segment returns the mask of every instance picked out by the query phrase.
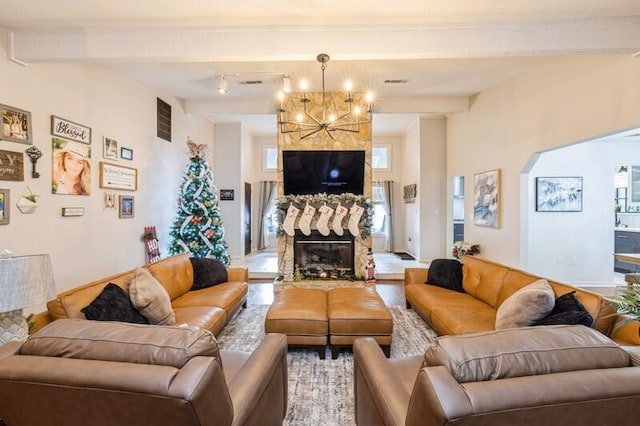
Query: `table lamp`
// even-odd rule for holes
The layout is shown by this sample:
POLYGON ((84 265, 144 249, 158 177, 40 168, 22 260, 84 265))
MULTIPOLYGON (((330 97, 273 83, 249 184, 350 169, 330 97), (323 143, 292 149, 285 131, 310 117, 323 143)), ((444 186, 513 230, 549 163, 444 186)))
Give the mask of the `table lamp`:
POLYGON ((44 304, 55 297, 55 287, 51 263, 49 255, 31 255, 27 256, 0 257, 0 345, 13 340, 24 341, 28 336, 28 325, 23 313, 23 308, 44 304))

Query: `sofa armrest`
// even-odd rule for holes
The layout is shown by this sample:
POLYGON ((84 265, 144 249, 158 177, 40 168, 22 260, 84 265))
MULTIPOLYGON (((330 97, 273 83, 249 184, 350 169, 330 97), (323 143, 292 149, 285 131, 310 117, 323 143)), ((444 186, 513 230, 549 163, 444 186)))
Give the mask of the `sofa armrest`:
POLYGON ((50 315, 48 311, 45 311, 34 314, 27 318, 29 325, 29 334, 33 334, 54 320, 50 315))
POLYGON ((248 273, 248 268, 232 267, 227 268, 227 276, 228 274, 227 282, 249 282, 248 273))
POLYGON ((428 274, 428 268, 405 268, 404 273, 404 285, 415 284, 422 284, 426 282, 428 274))
POLYGON ((15 341, 11 341, 1 345, 0 346, 0 360, 7 357, 18 354, 20 351, 21 346, 23 342, 15 341))
POLYGON ((410 396, 402 385, 396 373, 377 343, 373 338, 360 338, 355 340, 353 347, 354 365, 354 392, 355 400, 356 424, 366 424, 404 425, 410 396))
POLYGON ((273 425, 282 423, 286 415, 288 394, 287 387, 288 383, 287 370, 287 345, 286 336, 281 334, 269 334, 247 360, 228 385, 229 392, 233 403, 234 411, 234 425, 255 424, 273 425))
POLYGON ((636 345, 640 345, 640 321, 634 320, 629 321, 623 324, 621 324, 629 319, 621 315, 617 315, 614 324, 613 328, 609 337, 618 343, 624 346, 636 345))

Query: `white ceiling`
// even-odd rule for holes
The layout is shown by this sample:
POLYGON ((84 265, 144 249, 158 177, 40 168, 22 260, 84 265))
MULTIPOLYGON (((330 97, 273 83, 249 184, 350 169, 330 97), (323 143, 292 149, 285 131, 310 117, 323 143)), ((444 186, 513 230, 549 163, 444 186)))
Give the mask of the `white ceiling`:
POLYGON ((401 134, 421 116, 440 116, 469 109, 472 95, 568 54, 632 54, 640 50, 640 0, 349 0, 239 0, 233 1, 105 0, 0 0, 0 25, 10 32, 9 55, 19 62, 75 62, 100 64, 184 100, 187 112, 204 115, 216 122, 242 122, 253 135, 275 135, 275 96, 281 85, 281 75, 288 74, 294 82, 307 77, 312 90, 320 90, 320 69, 315 57, 322 52, 332 56, 326 71, 327 90, 338 90, 343 79, 351 78, 357 90, 372 90, 376 96, 373 134, 401 134), (218 74, 228 75, 229 91, 223 97, 216 90, 218 74), (384 80, 406 80, 405 84, 387 84, 384 80), (261 80, 259 85, 240 84, 248 80, 261 80))

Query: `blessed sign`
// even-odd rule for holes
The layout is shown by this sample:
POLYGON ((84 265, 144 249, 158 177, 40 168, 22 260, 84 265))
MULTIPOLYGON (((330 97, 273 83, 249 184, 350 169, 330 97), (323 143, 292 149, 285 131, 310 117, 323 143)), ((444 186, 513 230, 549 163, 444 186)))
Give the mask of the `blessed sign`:
POLYGON ((91 144, 91 128, 73 122, 59 117, 51 116, 52 135, 88 144, 91 144))
POLYGON ((0 180, 13 181, 24 181, 24 169, 23 171, 24 162, 23 153, 10 151, 0 150, 0 180))

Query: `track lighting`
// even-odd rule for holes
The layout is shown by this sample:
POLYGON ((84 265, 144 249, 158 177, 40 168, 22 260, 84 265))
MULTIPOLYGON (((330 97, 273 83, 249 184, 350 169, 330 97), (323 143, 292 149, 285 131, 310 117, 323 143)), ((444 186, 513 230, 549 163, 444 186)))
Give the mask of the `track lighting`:
POLYGON ((226 80, 224 75, 220 75, 219 78, 218 82, 218 86, 217 88, 219 93, 224 94, 228 93, 227 92, 228 86, 228 81, 226 80))

